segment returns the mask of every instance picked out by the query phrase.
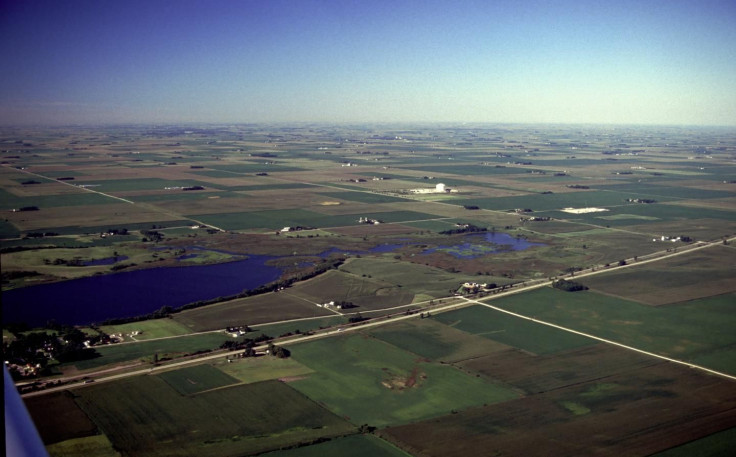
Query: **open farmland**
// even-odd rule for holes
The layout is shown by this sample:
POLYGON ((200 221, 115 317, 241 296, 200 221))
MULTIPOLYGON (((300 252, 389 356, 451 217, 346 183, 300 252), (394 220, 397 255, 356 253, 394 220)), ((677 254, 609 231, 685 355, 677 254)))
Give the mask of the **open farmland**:
POLYGON ((732 381, 697 373, 686 368, 667 364, 658 364, 625 374, 542 393, 499 404, 474 409, 432 420, 386 429, 380 435, 410 453, 431 456, 462 456, 482 453, 492 455, 549 455, 550 451, 562 455, 649 455, 712 433, 736 427, 736 417, 732 412, 736 401, 732 381))
POLYGON ((207 391, 232 385, 238 383, 238 380, 210 365, 204 364, 161 373, 159 377, 182 395, 192 395, 207 391))
POLYGON ((201 331, 219 329, 235 325, 250 325, 310 317, 327 317, 335 314, 310 302, 295 296, 284 293, 274 293, 239 299, 215 305, 184 311, 175 315, 173 320, 195 331, 201 331))
MULTIPOLYGON (((712 369, 721 370, 727 369, 729 373, 736 374, 733 370, 733 349, 736 339, 730 318, 735 302, 732 294, 657 308, 588 291, 572 293, 546 288, 524 294, 506 297, 492 303, 496 306, 563 326, 662 355, 694 362, 702 356, 710 360, 712 369), (717 353, 720 357, 711 357, 717 353)), ((489 319, 496 319, 492 310, 484 310, 489 319)), ((444 314, 440 318, 447 322, 444 314)))
MULTIPOLYGON (((110 320, 79 318, 85 338, 112 336, 123 343, 92 345, 98 356, 83 360, 53 361, 25 399, 52 455, 271 455, 279 457, 321 455, 645 455, 732 448, 736 426, 734 381, 491 309, 485 304, 735 376, 733 236, 736 232, 736 139, 732 131, 715 129, 494 126, 228 126, 71 128, 63 132, 10 130, 1 134, 0 225, 4 294, 81 279, 113 286, 123 281, 122 269, 152 278, 150 289, 171 296, 191 287, 212 292, 167 308, 149 292, 120 305, 96 296, 91 309, 126 309, 149 300, 151 307, 110 320), (291 352, 290 357, 240 357, 246 339, 266 338, 291 352), (223 289, 227 279, 255 277, 240 261, 260 258, 274 274, 257 284, 223 289), (570 293, 547 287, 524 291, 526 285, 561 277, 582 282, 590 290, 570 293), (462 283, 496 284, 472 294, 462 283), (324 307, 329 302, 351 302, 356 308, 324 307)), ((20 322, 7 322, 4 331, 6 345, 30 335, 20 322)), ((69 332, 65 324, 39 318, 55 335, 69 332)), ((59 292, 43 301, 58 309, 69 301, 59 292)), ((259 339, 259 354, 269 343, 259 339)))
POLYGON ((736 284, 733 280, 732 272, 736 270, 736 257, 731 246, 718 246, 713 248, 690 255, 677 257, 652 265, 644 265, 601 277, 586 279, 584 283, 596 291, 652 305, 664 305, 717 295, 736 292, 736 284))
POLYGON ((291 386, 357 425, 365 423, 377 426, 404 423, 450 413, 452 410, 508 400, 515 397, 516 393, 505 386, 473 377, 453 367, 427 362, 415 355, 366 336, 351 336, 296 345, 292 349, 293 357, 316 372, 307 377, 293 382, 291 386))
POLYGON ((277 382, 264 382, 211 391, 182 399, 181 395, 160 377, 150 376, 123 381, 114 389, 104 386, 95 386, 83 391, 77 402, 108 437, 114 446, 128 455, 142 455, 155 446, 158 452, 168 455, 215 456, 241 455, 270 449, 320 436, 339 435, 352 432, 353 426, 317 405, 283 383, 277 382), (133 424, 126 420, 132 415, 138 418, 133 424), (278 405, 271 401, 278 397, 278 405))
MULTIPOLYGON (((538 325, 515 317, 493 311, 480 306, 476 306, 440 314, 432 318, 454 328, 526 351, 536 354, 542 354, 553 353, 594 344, 593 340, 556 329, 538 325)), ((524 294, 525 299, 528 294, 524 294)))

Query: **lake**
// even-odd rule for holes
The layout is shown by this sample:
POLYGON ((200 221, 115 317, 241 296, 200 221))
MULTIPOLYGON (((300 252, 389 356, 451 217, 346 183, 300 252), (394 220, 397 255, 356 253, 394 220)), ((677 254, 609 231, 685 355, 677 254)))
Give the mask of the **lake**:
POLYGON ((196 266, 157 268, 89 277, 10 290, 2 292, 3 322, 25 322, 32 326, 41 326, 52 319, 65 324, 82 325, 114 318, 130 317, 150 313, 164 306, 179 307, 192 302, 237 294, 247 289, 252 289, 278 279, 281 273, 279 268, 266 265, 265 262, 275 257, 252 255, 246 259, 219 264, 196 266))
MULTIPOLYGON (((152 313, 164 306, 175 308, 197 301, 238 294, 248 289, 253 289, 278 279, 282 272, 280 268, 266 265, 267 261, 277 257, 252 255, 244 259, 218 264, 157 268, 101 275, 10 290, 2 292, 3 322, 25 322, 33 327, 42 326, 52 319, 59 323, 74 325, 83 325, 108 319, 130 317, 152 313)), ((516 238, 504 233, 466 234, 462 243, 450 246, 441 246, 424 252, 444 251, 461 258, 472 258, 484 255, 511 250, 522 250, 542 244, 516 238)), ((366 251, 351 251, 350 254, 387 253, 412 243, 408 242, 403 244, 382 244, 366 251)), ((347 253, 333 248, 319 254, 323 259, 334 253, 347 253)), ((178 258, 182 260, 196 256, 196 252, 188 252, 178 258)), ((210 250, 196 246, 191 246, 186 251, 210 250)), ((114 263, 112 258, 101 261, 114 263)), ((164 246, 156 249, 169 249, 164 246)))

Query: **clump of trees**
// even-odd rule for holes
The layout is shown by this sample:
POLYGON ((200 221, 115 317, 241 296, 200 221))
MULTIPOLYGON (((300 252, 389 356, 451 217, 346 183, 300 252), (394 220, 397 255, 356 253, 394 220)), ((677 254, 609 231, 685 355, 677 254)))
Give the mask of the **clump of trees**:
POLYGON ((552 286, 557 289, 569 292, 581 291, 590 289, 588 287, 578 282, 561 279, 554 282, 553 281, 552 286))
POLYGON ((371 319, 368 317, 364 317, 359 313, 356 314, 356 315, 349 317, 348 322, 351 323, 357 323, 365 321, 371 319))
POLYGON ((151 241, 156 242, 160 241, 165 237, 162 233, 155 230, 142 230, 141 233, 143 235, 142 242, 146 242, 151 241))
POLYGON ((275 345, 271 343, 268 347, 268 353, 272 356, 274 356, 280 358, 288 358, 291 354, 289 350, 285 348, 278 346, 275 345))
POLYGON ((441 234, 447 235, 467 233, 482 232, 486 232, 489 230, 484 227, 479 227, 472 224, 468 224, 468 225, 464 227, 438 232, 441 234))

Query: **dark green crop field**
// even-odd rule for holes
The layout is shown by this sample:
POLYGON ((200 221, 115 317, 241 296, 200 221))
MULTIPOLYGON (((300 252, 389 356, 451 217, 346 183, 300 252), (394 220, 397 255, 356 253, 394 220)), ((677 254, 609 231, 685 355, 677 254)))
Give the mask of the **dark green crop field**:
POLYGON ((178 392, 183 395, 188 395, 197 394, 205 391, 223 387, 238 383, 239 381, 210 365, 198 365, 190 367, 184 368, 173 371, 167 371, 158 376, 178 392))
POLYGON ((314 403, 283 383, 271 381, 215 390, 184 398, 159 376, 145 376, 118 382, 115 389, 98 386, 84 389, 77 401, 81 407, 108 437, 115 447, 130 455, 137 455, 153 448, 165 455, 200 456, 238 456, 271 449, 322 436, 339 435, 352 432, 353 426, 314 403), (274 398, 279 398, 278 405, 271 404, 274 398), (129 423, 129 417, 136 417, 135 421, 129 423))

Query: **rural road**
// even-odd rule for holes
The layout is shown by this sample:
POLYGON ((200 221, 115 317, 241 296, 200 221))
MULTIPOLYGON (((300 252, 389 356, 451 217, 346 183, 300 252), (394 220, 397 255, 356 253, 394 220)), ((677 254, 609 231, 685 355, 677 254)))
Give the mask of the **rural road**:
MULTIPOLYGON (((439 313, 473 305, 479 305, 526 320, 589 338, 625 349, 730 379, 736 380, 734 376, 684 361, 667 357, 610 340, 524 315, 512 312, 486 303, 487 301, 548 286, 554 281, 545 279, 527 281, 516 284, 512 287, 480 299, 454 296, 434 299, 410 304, 414 306, 426 304, 412 313, 382 318, 377 318, 358 324, 349 324, 309 335, 283 338, 275 342, 280 345, 290 345, 338 335, 418 317, 423 312, 439 313), (444 300, 452 300, 453 303, 441 304, 444 300), (430 300, 440 304, 429 305, 430 300)), ((111 369, 59 379, 68 382, 87 378, 94 379, 94 384, 109 382, 129 377, 150 374, 219 359, 234 354, 230 351, 217 351, 216 353, 176 362, 116 374, 106 375, 111 369)), ((708 242, 696 242, 690 245, 678 248, 676 252, 662 251, 644 256, 637 260, 626 259, 626 265, 615 265, 608 267, 593 267, 576 272, 575 278, 580 278, 656 262, 722 244, 722 240, 708 242)), ((30 397, 63 390, 84 387, 92 384, 79 382, 23 394, 22 397, 30 397)), ((268 345, 261 345, 253 348, 258 351, 264 351, 268 345)), ((727 242, 733 242, 736 237, 732 237, 727 242)))

